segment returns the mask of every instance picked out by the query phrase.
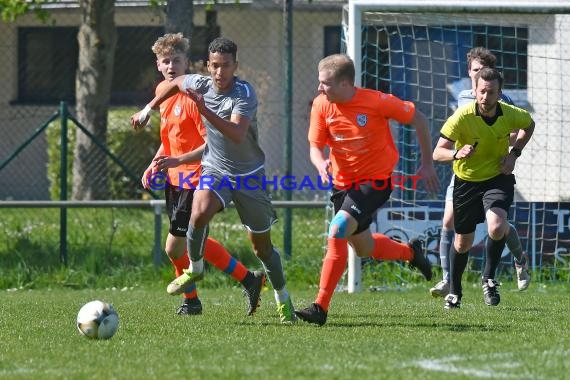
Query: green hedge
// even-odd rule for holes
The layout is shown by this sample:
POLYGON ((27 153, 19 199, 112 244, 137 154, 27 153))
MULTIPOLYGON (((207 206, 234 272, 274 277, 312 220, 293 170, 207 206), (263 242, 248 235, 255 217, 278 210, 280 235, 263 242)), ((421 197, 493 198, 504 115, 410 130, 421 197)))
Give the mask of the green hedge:
MULTIPOLYGON (((130 108, 109 110, 108 122, 107 147, 114 154, 125 164, 136 177, 135 179, 130 178, 121 167, 114 163, 111 158, 107 158, 109 170, 110 199, 139 199, 147 196, 140 184, 140 177, 154 156, 160 143, 159 126, 160 121, 158 115, 153 115, 151 122, 152 127, 135 132, 129 125, 129 117, 138 109, 130 108)), ((50 184, 49 192, 52 200, 60 200, 61 140, 61 125, 59 120, 50 124, 46 132, 48 155, 48 177, 50 184)), ((68 124, 67 185, 68 196, 72 193, 73 180, 72 176, 73 154, 78 129, 70 119, 68 124)))

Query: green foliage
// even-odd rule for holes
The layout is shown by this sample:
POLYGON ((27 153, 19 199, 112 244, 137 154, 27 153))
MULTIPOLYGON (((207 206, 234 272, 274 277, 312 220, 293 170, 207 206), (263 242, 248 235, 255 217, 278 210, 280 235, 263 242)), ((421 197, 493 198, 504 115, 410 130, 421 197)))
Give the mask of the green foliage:
MULTIPOLYGON (((249 379, 262 378, 281 379, 423 379, 565 379, 569 375, 567 333, 570 329, 567 298, 569 285, 531 287, 528 292, 505 292, 501 304, 495 308, 484 305, 480 288, 465 288, 463 309, 445 311, 441 299, 431 299, 424 286, 408 286, 381 292, 365 292, 357 294, 338 293, 334 296, 326 325, 319 327, 301 322, 292 327, 279 324, 271 289, 262 293, 261 307, 252 318, 245 315, 246 302, 238 288, 199 289, 205 313, 200 316, 178 316, 173 313, 181 298, 167 295, 161 283, 144 286, 134 283, 127 287, 113 290, 111 284, 87 290, 60 289, 4 292, 1 297, 0 326, 2 367, 0 373, 5 379, 81 379, 104 378, 137 379, 175 379, 191 377, 197 379, 249 379), (117 334, 108 341, 93 341, 81 336, 75 326, 77 312, 83 304, 95 299, 111 302, 119 314, 120 322, 117 334)), ((299 309, 313 301, 317 290, 305 288, 292 292, 293 301, 299 309)))
MULTIPOLYGON (((60 210, 56 208, 46 209, 3 209, 0 221, 0 290, 10 288, 43 289, 49 287, 68 287, 81 289, 105 286, 125 287, 134 282, 139 284, 160 283, 164 286, 172 280, 173 272, 171 264, 162 252, 157 252, 162 258, 160 267, 154 268, 154 227, 155 217, 151 207, 142 209, 112 208, 95 208, 91 209, 73 208, 67 210, 68 227, 67 236, 67 268, 61 264, 59 239, 60 210)), ((293 209, 293 219, 292 258, 288 259, 282 255, 288 281, 294 286, 318 286, 325 242, 325 211, 318 209, 293 209)), ((210 225, 210 235, 224 245, 231 254, 251 269, 261 269, 261 265, 251 250, 251 244, 235 210, 229 209, 216 215, 210 225)), ((362 285, 363 289, 393 288, 408 284, 425 283, 421 275, 401 262, 380 262, 369 260, 362 263, 362 285)), ((565 262, 534 272, 532 286, 565 282, 570 282, 570 267, 565 262)), ((208 265, 208 274, 201 286, 208 288, 215 288, 235 285, 235 280, 208 265)), ((277 248, 283 252, 283 223, 277 223, 272 230, 272 240, 277 248)), ((479 265, 467 270, 464 276, 465 283, 479 285, 481 269, 479 265)), ((499 280, 506 284, 515 284, 515 274, 512 267, 500 268, 499 280)), ((168 219, 164 210, 161 221, 161 251, 168 231, 168 219)), ((434 284, 441 275, 438 267, 434 268, 434 284)), ((284 209, 277 209, 278 216, 282 221, 284 209)), ((344 276, 340 285, 346 285, 348 280, 344 276)))
MULTIPOLYGON (((163 254, 162 265, 157 271, 153 268, 154 226, 154 214, 150 207, 146 209, 95 209, 71 208, 67 210, 68 227, 67 236, 67 268, 61 268, 59 243, 59 209, 3 209, 0 224, 0 289, 13 288, 29 288, 62 287, 85 288, 110 283, 118 287, 127 286, 132 276, 143 275, 136 279, 138 283, 161 281, 166 285, 172 278, 172 266, 163 254)), ((293 214, 293 260, 283 260, 288 272, 288 277, 304 283, 317 283, 323 251, 323 241, 324 211, 316 209, 294 209, 293 214)), ((216 215, 210 225, 210 235, 224 245, 232 255, 252 269, 260 269, 261 265, 252 253, 247 234, 235 210, 229 209, 216 215)), ((203 285, 209 287, 217 287, 236 283, 230 278, 216 269, 208 267, 209 273, 203 285)), ((272 231, 273 243, 282 250, 283 232, 281 223, 277 223, 272 231)), ((164 211, 162 218, 160 247, 163 247, 168 227, 168 219, 164 211)), ((282 217, 283 210, 279 208, 277 216, 282 217)))
POLYGON ((114 109, 109 111, 108 124, 108 138, 107 145, 110 150, 125 163, 135 177, 134 179, 128 176, 121 167, 109 160, 110 180, 110 197, 113 199, 140 199, 143 192, 140 182, 141 176, 152 160, 160 144, 160 134, 159 130, 160 120, 158 113, 152 113, 149 127, 134 132, 128 123, 131 115, 140 109, 114 109))
POLYGON ((27 1, 19 0, 0 0, 0 16, 3 21, 14 22, 19 17, 30 12, 34 12, 37 18, 46 23, 50 18, 49 12, 42 8, 42 5, 58 2, 55 0, 25 0, 27 1))
MULTIPOLYGON (((157 114, 153 114, 150 122, 153 127, 134 132, 128 123, 130 116, 138 110, 131 108, 109 109, 108 124, 108 135, 107 148, 128 167, 134 178, 130 177, 123 169, 108 157, 110 195, 110 199, 140 199, 145 194, 140 184, 140 177, 151 161, 160 144, 160 137, 158 129, 160 122, 157 114)), ((60 200, 61 159, 61 123, 58 119, 49 125, 46 132, 48 155, 48 168, 47 173, 50 184, 50 196, 52 200, 60 200)), ((77 133, 81 133, 72 121, 68 121, 67 182, 68 186, 67 193, 71 194, 73 181, 72 174, 73 152, 77 133)))

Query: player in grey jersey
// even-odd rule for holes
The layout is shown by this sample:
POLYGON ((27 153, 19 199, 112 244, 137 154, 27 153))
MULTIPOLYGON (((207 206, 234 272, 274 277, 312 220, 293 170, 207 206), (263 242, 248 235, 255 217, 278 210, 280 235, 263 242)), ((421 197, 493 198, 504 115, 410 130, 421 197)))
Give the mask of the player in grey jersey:
POLYGON ((274 289, 281 323, 295 323, 296 317, 290 296, 285 286, 285 278, 279 253, 273 246, 270 233, 272 224, 276 222, 276 215, 272 206, 270 196, 263 184, 265 155, 259 145, 257 123, 257 97, 252 86, 234 75, 238 67, 236 43, 225 38, 217 38, 210 43, 207 66, 210 76, 191 74, 177 77, 141 111, 132 116, 139 128, 148 122, 150 109, 156 109, 166 99, 180 91, 186 92, 195 101, 204 120, 207 131, 207 144, 202 160, 203 171, 193 200, 191 217, 187 235, 191 264, 187 271, 168 285, 167 291, 172 294, 180 292, 190 284, 203 278, 203 267, 204 243, 208 235, 208 224, 215 214, 224 209, 229 202, 233 201, 242 222, 246 228, 255 254, 261 262, 274 289), (247 177, 247 187, 241 182, 247 177))

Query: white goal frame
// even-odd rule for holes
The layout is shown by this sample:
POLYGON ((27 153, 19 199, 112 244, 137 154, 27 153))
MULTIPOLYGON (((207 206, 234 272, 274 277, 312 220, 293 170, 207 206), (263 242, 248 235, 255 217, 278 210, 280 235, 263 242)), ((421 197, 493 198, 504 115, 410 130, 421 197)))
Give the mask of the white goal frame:
MULTIPOLYGON (((346 53, 353 59, 355 67, 355 86, 361 86, 362 70, 362 59, 360 50, 362 45, 362 12, 369 12, 378 11, 394 13, 463 13, 503 13, 570 14, 570 0, 540 0, 519 0, 515 2, 502 0, 435 0, 428 1, 424 0, 350 0, 344 9, 345 27, 344 33, 346 41, 346 53)), ((350 293, 361 291, 361 261, 349 245, 347 290, 350 293)))

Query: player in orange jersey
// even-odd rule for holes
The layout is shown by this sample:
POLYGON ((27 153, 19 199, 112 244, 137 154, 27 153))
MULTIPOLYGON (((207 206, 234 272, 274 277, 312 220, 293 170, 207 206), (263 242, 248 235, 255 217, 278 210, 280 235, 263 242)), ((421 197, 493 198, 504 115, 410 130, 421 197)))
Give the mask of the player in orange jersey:
MULTIPOLYGON (((142 177, 142 187, 149 188, 165 181, 164 187, 167 210, 170 222, 170 228, 166 241, 165 250, 175 269, 175 275, 179 277, 190 264, 186 244, 186 235, 188 228, 194 191, 198 184, 201 171, 200 161, 204 150, 206 132, 196 105, 185 93, 179 93, 161 104, 160 108, 161 124, 160 128, 161 144, 154 158, 142 177)), ((251 272, 239 261, 232 257, 222 245, 211 237, 205 241, 205 259, 222 271, 230 275, 242 284, 249 303, 248 308, 248 315, 252 315, 258 307, 260 293, 265 281, 265 274, 261 272, 251 272)), ((188 59, 189 41, 180 33, 175 34, 166 34, 158 39, 152 47, 152 51, 156 54, 158 71, 163 75, 165 80, 156 88, 158 94, 166 83, 185 73, 188 67, 188 59)), ((202 306, 197 294, 196 283, 187 286, 183 293, 184 301, 176 313, 182 315, 202 314, 202 306)))
POLYGON ((393 119, 403 124, 409 124, 415 128, 421 151, 421 161, 418 173, 428 191, 438 191, 439 184, 432 161, 430 136, 426 116, 416 108, 412 102, 403 101, 393 95, 374 90, 354 87, 355 71, 353 61, 347 55, 337 54, 322 59, 318 64, 319 94, 313 101, 309 126, 310 158, 324 183, 329 181, 330 169, 332 169, 333 193, 331 199, 334 205, 335 213, 329 228, 327 250, 323 263, 318 294, 314 303, 302 310, 296 312, 299 319, 322 326, 326 321, 331 298, 346 266, 349 242, 359 257, 372 257, 376 259, 405 260, 420 270, 428 281, 432 277, 431 265, 424 255, 421 243, 417 239, 406 244, 397 242, 384 235, 376 233, 372 234, 369 228, 374 214, 389 198, 392 190, 391 175, 400 157, 391 134, 388 121, 393 119), (325 145, 330 148, 330 161, 324 154, 325 145))

